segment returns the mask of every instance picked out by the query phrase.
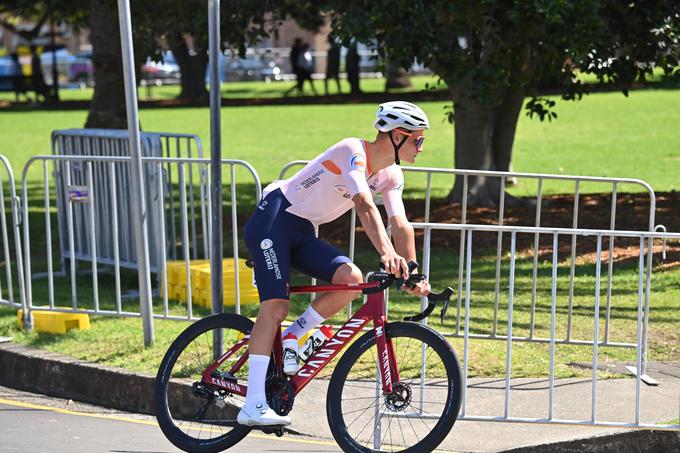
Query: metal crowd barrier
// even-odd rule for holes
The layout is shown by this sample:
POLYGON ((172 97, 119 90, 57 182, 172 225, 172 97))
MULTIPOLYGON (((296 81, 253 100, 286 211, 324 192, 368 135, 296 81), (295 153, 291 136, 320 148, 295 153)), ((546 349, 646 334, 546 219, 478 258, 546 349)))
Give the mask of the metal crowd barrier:
MULTIPOLYGON (((144 178, 149 183, 146 191, 147 219, 150 234, 157 237, 163 230, 160 220, 160 207, 166 204, 168 212, 166 217, 169 222, 167 233, 168 254, 173 259, 182 258, 183 246, 178 239, 180 235, 178 231, 180 195, 176 186, 179 177, 177 168, 169 160, 161 168, 146 166, 144 178), (164 196, 160 198, 156 178, 164 181, 164 196)), ((87 156, 129 156, 128 130, 80 129, 52 131, 52 155, 87 156)), ((92 254, 88 241, 69 243, 67 235, 68 222, 67 215, 68 187, 82 188, 87 186, 86 173, 78 161, 58 163, 54 169, 56 198, 63 273, 70 258, 80 261, 92 261, 92 254)), ((127 214, 130 201, 130 172, 124 168, 115 174, 116 181, 107 180, 113 176, 102 162, 93 162, 93 184, 98 187, 95 217, 98 221, 97 254, 99 260, 106 259, 113 263, 113 245, 108 217, 111 211, 109 190, 112 184, 125 195, 120 199, 119 211, 127 214)), ((209 259, 209 246, 206 238, 209 220, 206 214, 206 202, 209 190, 204 166, 188 165, 188 202, 190 217, 191 254, 194 259, 209 259), (198 179, 198 189, 193 183, 198 179), (197 239, 202 235, 203 241, 197 239)), ((202 143, 198 136, 190 134, 143 132, 140 137, 143 157, 188 158, 203 158, 202 143)), ((122 245, 118 258, 122 266, 137 269, 137 259, 132 226, 127 222, 118 229, 122 245)), ((150 244, 150 268, 156 271, 160 251, 155 249, 155 244, 150 244)), ((74 209, 75 225, 83 225, 83 209, 74 209)))
MULTIPOLYGON (((464 280, 465 288, 462 295, 464 299, 464 314, 462 335, 455 332, 444 335, 463 338, 463 397, 460 420, 535 423, 549 423, 666 429, 680 429, 679 424, 655 424, 643 422, 641 416, 641 383, 644 379, 644 363, 646 350, 645 333, 649 319, 649 300, 652 282, 648 278, 651 256, 648 252, 645 263, 645 247, 651 251, 654 240, 680 240, 680 233, 668 233, 560 228, 522 227, 491 225, 473 225, 430 223, 413 223, 414 228, 423 229, 425 234, 424 247, 426 251, 423 266, 427 269, 430 265, 430 255, 428 251, 433 230, 464 234, 466 246, 464 260, 465 269, 464 280), (560 237, 571 238, 575 236, 581 238, 596 238, 594 303, 592 338, 576 341, 572 338, 559 338, 557 334, 558 268, 558 242, 560 237), (483 233, 502 233, 511 235, 507 322, 506 334, 500 334, 494 329, 493 335, 471 334, 470 324, 474 311, 472 262, 473 236, 483 233), (552 235, 550 334, 548 338, 521 337, 513 334, 514 325, 513 316, 516 297, 517 234, 542 235, 552 235), (600 333, 600 319, 602 312, 601 290, 604 278, 602 268, 603 239, 613 238, 621 239, 628 238, 637 242, 637 320, 635 341, 628 343, 613 343, 604 335, 600 333), (513 344, 522 341, 537 341, 549 345, 549 375, 547 417, 520 417, 511 415, 512 360, 513 344), (635 348, 636 377, 634 400, 635 405, 634 418, 628 421, 618 421, 604 420, 598 417, 598 383, 599 347, 619 346, 635 348), (590 418, 581 420, 571 419, 561 419, 555 416, 555 357, 556 345, 575 344, 593 347, 591 371, 592 375, 590 410, 590 418), (504 406, 502 415, 469 414, 468 405, 470 354, 470 343, 482 339, 501 340, 507 342, 504 384, 504 406)), ((532 298, 532 310, 536 307, 532 298)), ((610 273, 607 280, 611 283, 610 273)))
MULTIPOLYGON (((24 222, 24 243, 26 282, 26 297, 29 310, 47 310, 134 317, 142 316, 139 312, 123 309, 124 290, 132 291, 127 296, 136 299, 137 278, 131 279, 130 288, 124 288, 126 281, 120 270, 125 267, 121 257, 121 250, 130 244, 122 244, 120 228, 130 221, 130 214, 121 210, 121 193, 118 186, 118 174, 129 171, 130 158, 121 156, 55 156, 39 155, 31 158, 24 167, 22 183, 24 222), (52 238, 52 208, 54 199, 50 191, 49 165, 65 167, 68 175, 70 166, 80 165, 85 185, 74 191, 65 190, 69 194, 65 208, 66 238, 70 250, 75 250, 74 243, 88 244, 91 251, 91 308, 85 308, 85 299, 78 289, 78 281, 84 286, 83 273, 78 270, 75 259, 71 259, 63 275, 68 283, 70 295, 70 307, 58 306, 55 299, 55 277, 52 238), (43 173, 41 191, 44 230, 31 232, 29 217, 29 196, 27 176, 30 167, 42 163, 43 173), (102 271, 101 265, 112 269, 115 291, 107 296, 115 307, 111 309, 101 307, 99 284, 102 271), (47 268, 45 273, 36 273, 31 261, 34 235, 46 238, 44 253, 47 268), (34 306, 32 280, 45 275, 47 282, 46 306, 34 306), (102 234, 108 234, 112 243, 111 257, 101 257, 98 253, 102 234), (103 212, 97 206, 104 201, 109 208, 101 219, 97 216, 103 212), (100 175, 98 181, 107 181, 104 187, 95 184, 95 174, 100 175), (80 210, 79 217, 75 215, 76 208, 80 210), (82 228, 77 228, 76 221, 81 223, 82 228)), ((191 179, 188 175, 192 168, 199 168, 206 176, 205 184, 209 188, 209 159, 183 158, 143 157, 142 164, 146 173, 162 174, 164 169, 171 168, 177 175, 178 184, 176 205, 171 211, 166 194, 169 190, 166 178, 159 177, 146 182, 148 187, 155 186, 158 202, 156 206, 161 233, 149 232, 149 240, 156 243, 156 271, 159 275, 157 292, 162 294, 162 312, 153 315, 158 318, 189 320, 198 319, 194 316, 191 290, 191 276, 190 261, 195 258, 191 253, 196 237, 192 236, 192 224, 198 220, 207 226, 202 243, 210 245, 210 191, 206 191, 206 199, 200 201, 204 208, 193 210, 190 200, 191 179), (167 279, 159 276, 166 275, 168 256, 178 242, 182 247, 177 256, 186 263, 187 305, 185 316, 173 314, 169 312, 167 279), (175 236, 166 234, 172 226, 168 216, 179 214, 176 226, 178 231, 175 236), (196 219, 198 211, 202 216, 196 219)), ((236 167, 242 168, 251 175, 255 190, 253 202, 255 206, 261 195, 261 185, 256 170, 245 161, 224 159, 221 164, 229 169, 222 174, 229 177, 230 200, 226 203, 230 206, 232 233, 232 248, 235 264, 236 312, 240 311, 238 264, 239 247, 237 218, 236 167)), ((147 213, 155 207, 147 205, 147 213)), ((61 181, 56 179, 52 182, 58 185, 61 181)))
MULTIPOLYGON (((575 230, 579 229, 579 211, 581 207, 581 188, 584 183, 592 183, 611 187, 611 203, 609 219, 609 229, 613 231, 624 226, 619 218, 617 225, 617 196, 621 186, 634 186, 648 194, 649 200, 647 223, 649 232, 666 228, 655 225, 656 196, 650 185, 639 179, 597 177, 471 170, 419 167, 401 167, 408 178, 409 174, 422 175, 426 177, 424 223, 430 223, 432 186, 432 175, 441 175, 462 178, 462 195, 460 224, 468 224, 468 180, 473 177, 499 178, 500 185, 498 215, 498 225, 503 226, 505 222, 505 200, 507 192, 507 180, 536 180, 535 211, 535 224, 526 226, 542 227, 543 190, 545 181, 555 181, 574 183, 574 199, 571 228, 575 230)), ((616 235, 611 235, 608 242, 607 285, 604 334, 605 342, 609 343, 612 295, 611 291, 613 272, 613 253, 616 235)), ((572 340, 572 321, 577 249, 577 235, 572 235, 571 240, 569 313, 566 341, 577 344, 579 340, 572 340)), ((458 267, 455 335, 461 335, 461 318, 465 240, 465 236, 461 231, 458 267)), ((500 292, 501 254, 504 231, 500 229, 497 233, 495 300, 494 304, 493 329, 490 338, 495 337, 498 326, 498 296, 500 292)), ((533 254, 532 299, 529 341, 534 340, 534 319, 538 265, 539 233, 534 236, 533 254)), ((354 258, 356 215, 352 209, 349 245, 349 258, 354 258)), ((279 179, 283 179, 291 168, 305 165, 308 161, 298 160, 286 164, 280 172, 279 179)), ((646 278, 648 286, 651 279, 652 250, 650 248, 646 278)), ((649 294, 645 298, 646 313, 649 308, 649 294)), ((644 331, 645 345, 647 336, 647 323, 644 331)), ((424 251, 425 255, 429 254, 429 244, 424 251)), ((642 364, 644 372, 645 359, 642 364)), ((425 268, 426 274, 430 270, 425 268)))
MULTIPOLYGON (((443 231, 460 237, 460 251, 456 275, 452 275, 458 286, 458 302, 450 307, 456 324, 453 331, 443 332, 446 337, 463 339, 464 396, 460 420, 564 424, 667 429, 680 429, 680 425, 644 423, 641 413, 642 390, 640 383, 651 379, 646 374, 647 341, 650 304, 653 240, 680 240, 680 234, 665 233, 665 228, 654 224, 656 198, 649 184, 635 179, 587 177, 543 174, 514 173, 412 167, 403 167, 404 173, 419 174, 426 176, 424 222, 411 224, 416 228, 424 230, 423 255, 423 272, 430 274, 432 254, 437 251, 432 246, 432 231, 443 231), (512 366, 513 345, 519 342, 542 344, 549 346, 550 365, 546 416, 533 417, 513 415, 511 410, 512 366), (559 418, 555 411, 556 398, 555 349, 565 344, 593 348, 590 413, 582 419, 559 418), (603 392, 598 393, 599 348, 614 347, 634 350, 635 371, 634 416, 629 421, 612 420, 598 414, 598 405, 603 392), (503 391, 504 403, 500 414, 473 413, 468 404, 470 357, 470 343, 488 340, 503 341, 507 344, 503 391), (637 268, 637 321, 635 337, 614 340, 611 325, 614 266, 614 243, 632 240, 638 241, 637 268), (495 269, 492 273, 493 288, 488 290, 493 300, 493 311, 488 323, 489 332, 471 331, 470 326, 475 307, 472 267, 473 235, 491 234, 496 236, 495 269), (579 239, 596 238, 595 279, 592 337, 574 332, 574 302, 576 294, 576 262, 579 239), (431 211, 432 177, 437 174, 462 177, 463 195, 460 223, 450 224, 430 223, 431 211), (468 178, 476 176, 500 178, 500 187, 497 225, 468 224, 468 178), (544 183, 548 180, 568 181, 574 184, 574 200, 571 223, 564 228, 542 227, 541 222, 544 183), (505 226, 505 206, 506 182, 511 178, 536 180, 535 223, 531 225, 505 226), (609 230, 579 228, 579 211, 581 207, 581 188, 584 183, 603 184, 610 187, 611 205, 609 212, 609 230), (630 231, 617 216, 617 193, 623 185, 635 186, 649 195, 649 211, 645 221, 650 231, 630 231), (553 237, 552 259, 549 264, 551 277, 550 334, 542 337, 536 323, 536 312, 541 293, 539 289, 540 269, 538 254, 541 235, 553 237), (560 277, 569 282, 568 289, 560 288, 566 300, 566 322, 559 326, 564 335, 557 335, 558 243, 561 237, 570 243, 568 265, 569 275, 560 277), (527 260, 531 262, 530 287, 525 288, 527 294, 519 296, 516 286, 517 234, 529 236, 533 246, 527 260), (505 282, 501 277, 505 253, 503 235, 510 237, 508 292, 505 333, 499 322, 499 313, 505 282), (526 327, 516 325, 518 300, 529 306, 529 321, 526 327), (600 316, 604 315, 604 329, 600 330, 600 316), (607 268, 605 278, 602 265, 605 259, 607 268), (601 257, 604 250, 608 250, 606 258, 601 257), (603 247, 603 239, 607 239, 607 247, 603 247), (526 336, 515 333, 523 330, 526 336), (606 284, 606 293, 601 290, 606 284)), ((352 211, 349 244, 350 257, 354 254, 356 217, 352 211)), ((307 161, 294 161, 285 166, 279 176, 282 180, 292 167, 305 165, 307 161)))
POLYGON ((0 223, 2 238, 2 251, 5 270, 0 275, 0 305, 6 305, 10 307, 22 309, 25 317, 26 313, 26 303, 22 252, 20 231, 21 215, 20 199, 16 195, 14 175, 10 164, 5 156, 0 155, 0 161, 7 175, 7 187, 0 172, 0 223), (11 211, 10 224, 8 224, 7 207, 8 203, 11 211), (18 284, 18 296, 15 288, 18 284), (11 230, 12 239, 9 238, 11 230), (16 274, 12 269, 16 268, 16 274))

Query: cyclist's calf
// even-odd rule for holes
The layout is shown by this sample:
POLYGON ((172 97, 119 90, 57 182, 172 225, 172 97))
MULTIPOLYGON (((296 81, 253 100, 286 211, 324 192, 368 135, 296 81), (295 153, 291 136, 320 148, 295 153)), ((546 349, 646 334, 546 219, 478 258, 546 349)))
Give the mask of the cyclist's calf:
POLYGON ((251 354, 268 355, 276 333, 282 321, 286 319, 291 305, 290 300, 280 299, 271 299, 261 302, 256 322, 251 335, 251 339, 249 347, 251 354))

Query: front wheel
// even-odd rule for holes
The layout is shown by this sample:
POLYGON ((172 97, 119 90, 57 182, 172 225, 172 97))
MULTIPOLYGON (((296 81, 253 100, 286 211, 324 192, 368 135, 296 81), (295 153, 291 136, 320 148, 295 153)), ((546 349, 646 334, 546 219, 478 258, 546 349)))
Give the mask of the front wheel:
POLYGON ((339 445, 345 452, 367 452, 380 451, 421 452, 434 450, 444 439, 450 431, 457 417, 461 401, 461 373, 455 353, 447 341, 440 335, 428 327, 413 322, 400 322, 387 325, 386 336, 392 340, 400 381, 393 383, 393 394, 383 394, 378 363, 378 354, 374 332, 368 332, 358 339, 340 359, 330 381, 327 398, 327 415, 332 434, 339 445))

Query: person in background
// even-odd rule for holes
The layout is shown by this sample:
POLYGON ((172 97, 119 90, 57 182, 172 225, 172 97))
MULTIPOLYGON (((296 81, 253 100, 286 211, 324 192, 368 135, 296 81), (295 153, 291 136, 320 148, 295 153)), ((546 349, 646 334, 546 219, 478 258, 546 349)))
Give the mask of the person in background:
POLYGON ((360 61, 358 53, 356 40, 351 42, 346 57, 346 69, 348 81, 350 84, 350 91, 352 95, 358 95, 362 93, 359 86, 360 73, 359 61, 360 61))
POLYGON ((31 80, 32 88, 36 96, 36 101, 39 101, 39 96, 43 96, 43 101, 47 100, 49 95, 48 91, 48 87, 45 83, 42 68, 41 59, 37 53, 37 49, 35 45, 30 45, 31 59, 31 80))
POLYGON ((298 81, 298 88, 300 93, 303 93, 304 89, 304 82, 309 80, 314 96, 318 94, 316 90, 311 76, 314 68, 309 44, 303 43, 300 53, 298 55, 298 68, 299 72, 298 81))
POLYGON ((302 92, 302 81, 300 73, 299 62, 299 56, 302 50, 302 42, 301 38, 295 38, 293 46, 291 48, 289 59, 292 71, 296 78, 296 84, 284 93, 285 96, 289 95, 292 91, 297 89, 298 93, 302 92))
POLYGON ((15 94, 16 102, 20 102, 20 96, 23 95, 26 99, 30 101, 32 99, 28 96, 23 72, 17 53, 11 53, 11 79, 13 90, 15 94))
POLYGON ((329 48, 327 54, 326 69, 326 73, 324 82, 325 94, 328 95, 328 83, 329 79, 335 79, 337 88, 338 95, 342 92, 339 79, 340 61, 340 47, 333 37, 330 35, 328 36, 329 48))

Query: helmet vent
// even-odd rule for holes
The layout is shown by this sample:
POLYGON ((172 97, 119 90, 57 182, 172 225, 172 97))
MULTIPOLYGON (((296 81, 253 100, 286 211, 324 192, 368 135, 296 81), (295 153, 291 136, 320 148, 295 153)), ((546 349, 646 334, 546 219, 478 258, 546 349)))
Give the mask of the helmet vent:
POLYGON ((385 116, 393 120, 396 120, 400 118, 398 116, 391 113, 387 113, 385 116))

